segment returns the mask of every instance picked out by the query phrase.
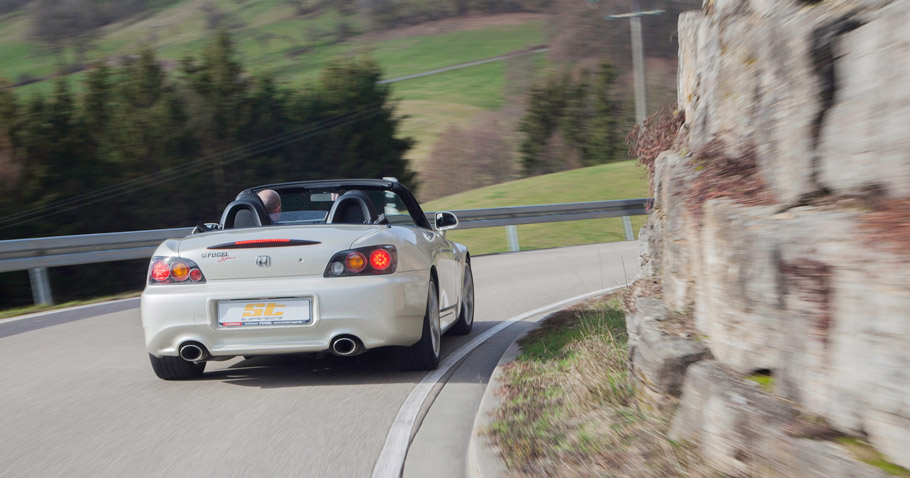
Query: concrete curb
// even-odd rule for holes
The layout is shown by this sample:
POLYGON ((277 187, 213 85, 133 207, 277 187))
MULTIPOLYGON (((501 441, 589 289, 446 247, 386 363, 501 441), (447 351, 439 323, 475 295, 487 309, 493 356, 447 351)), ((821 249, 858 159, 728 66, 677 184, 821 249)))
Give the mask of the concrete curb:
POLYGON ((496 392, 502 385, 502 371, 504 366, 513 361, 520 352, 518 341, 552 314, 548 314, 533 327, 516 337, 502 355, 488 382, 476 414, 469 444, 466 468, 468 477, 473 478, 489 478, 504 477, 508 475, 508 469, 500 456, 498 447, 492 444, 488 436, 484 432, 494 423, 491 413, 500 406, 501 398, 496 392))

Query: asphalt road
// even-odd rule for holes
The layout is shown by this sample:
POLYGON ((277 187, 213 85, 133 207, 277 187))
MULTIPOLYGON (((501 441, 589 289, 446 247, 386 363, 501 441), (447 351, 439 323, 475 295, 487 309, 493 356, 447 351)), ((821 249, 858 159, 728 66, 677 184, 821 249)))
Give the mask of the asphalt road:
MULTIPOLYGON (((202 380, 187 382, 167 382, 156 379, 147 360, 137 308, 120 310, 123 306, 68 312, 57 323, 52 315, 0 324, 0 476, 141 476, 145 477, 224 476, 287 476, 352 477, 369 476, 400 406, 425 373, 402 373, 394 367, 387 352, 377 351, 353 358, 310 359, 292 356, 210 363, 202 380), (39 320, 42 326, 25 326, 39 320)), ((638 243, 626 242, 477 257, 473 259, 477 304, 474 332, 469 337, 444 337, 444 357, 500 321, 561 300, 634 280, 638 269, 638 243)), ((428 411, 409 451, 404 475, 464 476, 464 454, 477 403, 498 355, 491 347, 504 347, 519 328, 513 325, 470 354, 450 376, 428 411)))

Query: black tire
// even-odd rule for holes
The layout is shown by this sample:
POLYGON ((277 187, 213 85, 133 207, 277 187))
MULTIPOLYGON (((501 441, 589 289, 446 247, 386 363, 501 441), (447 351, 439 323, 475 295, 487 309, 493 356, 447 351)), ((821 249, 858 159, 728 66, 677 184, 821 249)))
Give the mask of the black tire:
POLYGON ((474 313, 474 283, 470 263, 466 263, 465 266, 461 305, 459 316, 456 323, 450 329, 452 334, 457 335, 467 335, 471 333, 473 325, 474 313))
POLYGON ((426 313, 424 318, 421 339, 414 345, 401 349, 400 354, 400 362, 403 370, 433 370, 437 368, 440 360, 441 338, 438 299, 435 282, 431 280, 429 284, 429 288, 426 313))
POLYGON ((159 357, 149 354, 149 358, 153 369, 156 375, 163 380, 181 380, 198 378, 202 375, 207 362, 189 362, 179 357, 164 356, 159 357))

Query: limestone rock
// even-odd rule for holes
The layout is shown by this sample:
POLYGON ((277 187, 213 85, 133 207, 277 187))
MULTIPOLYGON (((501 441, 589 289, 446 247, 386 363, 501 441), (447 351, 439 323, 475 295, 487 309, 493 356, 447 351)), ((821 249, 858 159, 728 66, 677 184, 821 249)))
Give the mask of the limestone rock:
POLYGON ((628 349, 629 359, 632 370, 640 380, 653 390, 663 393, 676 396, 680 394, 686 369, 692 364, 711 356, 710 349, 703 343, 668 334, 661 329, 659 323, 667 318, 667 310, 659 300, 648 298, 640 298, 636 301, 637 313, 627 317, 627 328, 629 335, 628 349))
POLYGON ((910 198, 910 87, 910 27, 910 2, 900 0, 861 19, 866 23, 842 35, 837 43, 834 85, 835 102, 827 113, 823 127, 820 148, 819 180, 822 185, 839 194, 860 194, 869 189, 881 189, 888 197, 910 198))
POLYGON ((722 473, 734 476, 772 476, 834 478, 863 477, 886 478, 887 474, 856 459, 844 448, 834 443, 791 436, 788 432, 799 419, 799 412, 792 406, 743 381, 733 372, 713 359, 693 364, 688 370, 680 404, 670 430, 670 437, 675 440, 687 440, 698 444, 706 463, 722 473))
POLYGON ((689 163, 689 158, 673 153, 666 153, 657 158, 655 173, 656 196, 655 207, 651 220, 660 231, 661 264, 659 267, 664 295, 668 307, 673 310, 682 311, 690 309, 695 301, 693 289, 695 278, 693 248, 697 241, 691 213, 686 206, 685 198, 688 185, 696 177, 696 173, 689 163))
POLYGON ((774 210, 767 207, 738 207, 727 201, 711 199, 703 207, 703 225, 701 233, 701 273, 699 277, 695 315, 697 329, 707 337, 714 356, 737 370, 775 369, 780 365, 785 323, 778 305, 782 285, 775 255, 776 222, 767 220, 774 210))

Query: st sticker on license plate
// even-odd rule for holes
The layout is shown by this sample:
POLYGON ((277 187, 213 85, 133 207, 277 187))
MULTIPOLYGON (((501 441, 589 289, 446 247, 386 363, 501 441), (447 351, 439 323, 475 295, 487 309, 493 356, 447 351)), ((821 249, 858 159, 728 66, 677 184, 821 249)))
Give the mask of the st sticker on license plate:
POLYGON ((218 303, 218 326, 223 327, 271 326, 280 325, 302 325, 309 324, 312 319, 312 299, 305 298, 303 299, 283 299, 256 301, 223 301, 218 303))

